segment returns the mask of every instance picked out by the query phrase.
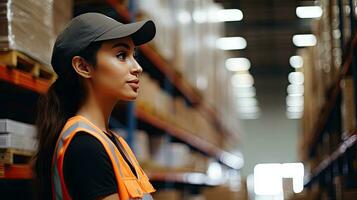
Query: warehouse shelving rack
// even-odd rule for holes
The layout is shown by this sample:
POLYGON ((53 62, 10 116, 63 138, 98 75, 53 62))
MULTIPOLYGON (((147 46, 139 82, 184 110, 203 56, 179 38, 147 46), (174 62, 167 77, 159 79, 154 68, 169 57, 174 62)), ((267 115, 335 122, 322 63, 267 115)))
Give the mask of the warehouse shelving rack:
MULTIPOLYGON (((328 90, 326 97, 327 101, 321 109, 319 117, 312 130, 309 136, 305 142, 303 151, 304 153, 303 157, 310 159, 316 159, 316 155, 319 154, 318 145, 323 144, 323 137, 327 134, 339 134, 341 135, 337 142, 338 144, 335 149, 329 149, 329 155, 325 155, 321 161, 311 170, 305 178, 305 188, 313 188, 318 185, 321 188, 325 190, 328 199, 342 198, 342 190, 347 189, 357 189, 357 173, 355 164, 357 157, 356 153, 357 147, 357 126, 353 132, 343 133, 349 136, 342 137, 341 119, 341 108, 342 96, 341 83, 344 78, 348 76, 352 76, 354 83, 354 92, 356 95, 357 87, 357 30, 355 17, 351 14, 350 16, 351 38, 347 40, 342 33, 340 40, 343 54, 342 59, 342 64, 339 73, 336 74, 335 80, 328 90)), ((340 24, 339 29, 343 31, 343 17, 340 11, 339 16, 340 24)), ((337 1, 341 10, 342 0, 337 1)), ((357 96, 353 101, 357 106, 357 96)), ((348 2, 352 5, 352 1, 348 2)))

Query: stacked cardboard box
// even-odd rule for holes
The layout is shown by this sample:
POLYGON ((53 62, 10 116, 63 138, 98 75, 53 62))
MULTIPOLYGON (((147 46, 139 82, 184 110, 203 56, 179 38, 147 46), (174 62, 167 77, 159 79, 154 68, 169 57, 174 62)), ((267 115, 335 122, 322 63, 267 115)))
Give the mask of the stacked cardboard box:
POLYGON ((342 92, 342 102, 341 106, 342 118, 342 124, 343 136, 344 138, 349 136, 353 133, 356 128, 356 114, 355 110, 356 108, 355 106, 354 81, 351 77, 347 77, 342 80, 341 84, 342 92))
POLYGON ((36 133, 36 128, 32 125, 19 122, 8 119, 0 119, 0 148, 3 149, 7 149, 7 148, 20 150, 24 150, 33 152, 35 151, 37 146, 36 133))
POLYGON ((159 118, 171 124, 187 131, 213 144, 218 146, 222 146, 222 140, 220 135, 217 131, 215 127, 199 112, 195 108, 191 107, 187 104, 183 98, 179 97, 174 98, 165 92, 160 88, 159 83, 152 79, 146 74, 143 74, 141 78, 142 88, 139 93, 138 101, 139 109, 143 109, 155 115, 159 118))
POLYGON ((45 0, 41 1, 33 0, 1 0, 0 3, 0 50, 15 50, 20 51, 41 62, 49 66, 50 66, 50 58, 55 37, 58 33, 70 19, 72 13, 71 4, 72 0, 45 0))

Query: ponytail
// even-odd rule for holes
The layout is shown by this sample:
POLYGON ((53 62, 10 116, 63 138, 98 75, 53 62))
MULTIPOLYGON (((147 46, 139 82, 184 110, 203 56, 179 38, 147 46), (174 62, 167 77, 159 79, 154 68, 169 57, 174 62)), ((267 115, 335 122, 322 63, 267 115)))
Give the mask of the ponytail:
MULTIPOLYGON (((38 133, 37 138, 39 142, 38 149, 35 157, 36 159, 34 167, 35 176, 36 194, 36 199, 42 199, 47 200, 52 198, 51 178, 52 160, 56 144, 60 133, 63 127, 69 118, 75 115, 86 98, 86 88, 85 88, 82 80, 72 67, 62 67, 64 68, 56 81, 49 88, 46 95, 40 97, 37 107, 37 111, 36 124, 38 133)), ((79 55, 95 66, 96 62, 96 54, 102 43, 93 43, 82 52, 79 55)))

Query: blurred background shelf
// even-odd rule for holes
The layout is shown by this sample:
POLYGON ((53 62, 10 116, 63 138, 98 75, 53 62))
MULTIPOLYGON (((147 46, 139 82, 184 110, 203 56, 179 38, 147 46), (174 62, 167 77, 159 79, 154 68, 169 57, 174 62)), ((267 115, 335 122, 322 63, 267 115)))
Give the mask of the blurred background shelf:
POLYGON ((318 164, 316 168, 313 169, 311 173, 306 179, 304 184, 306 188, 307 187, 311 185, 313 181, 314 181, 319 178, 326 169, 331 167, 335 164, 339 165, 337 164, 338 160, 346 154, 349 149, 357 145, 357 131, 354 132, 354 133, 341 144, 339 146, 333 153, 318 164))
POLYGON ((44 79, 33 77, 32 73, 27 73, 16 69, 10 68, 4 65, 0 65, 0 79, 1 81, 5 81, 10 83, 27 89, 38 93, 44 94, 52 83, 52 81, 44 79))
POLYGON ((311 147, 311 149, 308 149, 309 152, 315 147, 322 134, 327 122, 329 115, 330 115, 338 97, 341 93, 341 80, 346 76, 348 72, 351 74, 351 70, 355 70, 356 69, 351 69, 351 65, 356 46, 357 46, 357 32, 351 39, 348 43, 345 48, 346 50, 344 58, 345 58, 341 68, 341 72, 337 73, 336 79, 328 90, 327 97, 329 99, 321 109, 318 121, 315 124, 311 134, 311 138, 305 143, 306 147, 311 147))
POLYGON ((0 179, 32 179, 33 177, 32 169, 30 165, 26 164, 14 164, 10 165, 2 164, 0 162, 0 179))

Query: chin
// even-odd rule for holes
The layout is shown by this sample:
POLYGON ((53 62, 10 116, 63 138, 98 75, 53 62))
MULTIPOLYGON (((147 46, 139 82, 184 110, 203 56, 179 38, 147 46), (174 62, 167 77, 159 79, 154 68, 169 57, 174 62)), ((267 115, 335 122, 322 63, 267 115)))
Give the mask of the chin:
POLYGON ((138 95, 136 94, 130 94, 132 95, 127 95, 123 98, 122 99, 126 101, 135 101, 137 99, 138 95))

